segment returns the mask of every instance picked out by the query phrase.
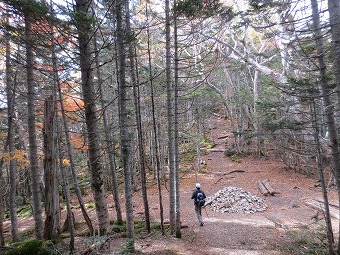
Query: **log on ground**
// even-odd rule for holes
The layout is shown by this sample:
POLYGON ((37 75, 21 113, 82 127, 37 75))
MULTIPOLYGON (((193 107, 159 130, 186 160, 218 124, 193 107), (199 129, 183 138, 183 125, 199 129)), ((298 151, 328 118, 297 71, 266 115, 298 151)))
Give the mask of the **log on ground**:
POLYGON ((258 180, 257 182, 259 190, 260 190, 261 194, 265 195, 266 197, 269 193, 269 192, 263 184, 262 181, 258 180))
MULTIPOLYGON (((324 214, 325 212, 325 207, 323 203, 318 202, 314 201, 316 202, 305 202, 306 205, 323 212, 324 214)), ((339 220, 339 210, 333 208, 329 208, 330 216, 334 218, 339 220)))
MULTIPOLYGON (((328 201, 329 205, 332 206, 339 208, 340 208, 338 203, 330 201, 328 201)), ((316 201, 324 203, 324 202, 323 198, 320 198, 316 199, 316 201)))
POLYGON ((223 152, 226 150, 222 149, 209 149, 206 151, 211 152, 223 152))
POLYGON ((270 195, 279 194, 279 192, 275 191, 269 182, 269 181, 268 179, 264 179, 262 182, 264 186, 268 191, 270 195))

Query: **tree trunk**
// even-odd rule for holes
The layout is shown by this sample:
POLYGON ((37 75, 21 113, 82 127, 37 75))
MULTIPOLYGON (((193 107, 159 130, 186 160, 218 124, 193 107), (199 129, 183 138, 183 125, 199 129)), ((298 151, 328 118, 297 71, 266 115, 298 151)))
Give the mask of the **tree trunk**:
MULTIPOLYGON (((147 40, 148 58, 149 72, 151 101, 152 115, 152 122, 154 137, 154 145, 156 164, 156 172, 157 180, 158 194, 160 211, 161 229, 162 234, 164 234, 164 214, 161 183, 160 173, 161 169, 158 141, 158 134, 156 120, 155 106, 154 97, 154 89, 152 72, 151 57, 150 38, 149 27, 147 30, 147 34, 148 38, 147 40)), ((149 18, 148 13, 148 3, 146 6, 146 13, 147 19, 149 18)))
POLYGON ((5 245, 4 235, 3 220, 3 205, 4 207, 3 198, 4 193, 3 190, 4 184, 2 176, 2 167, 0 167, 0 245, 3 246, 5 245))
MULTIPOLYGON (((10 178, 10 209, 11 229, 11 233, 13 242, 18 241, 17 210, 17 196, 16 171, 16 162, 13 158, 15 153, 15 145, 14 141, 15 133, 14 129, 15 107, 14 109, 15 101, 15 89, 13 85, 13 75, 11 62, 11 58, 10 54, 11 50, 9 36, 5 36, 6 52, 6 86, 8 117, 8 130, 7 143, 5 147, 8 147, 7 151, 10 156, 9 160, 10 160, 9 168, 10 178)), ((6 12, 7 12, 6 22, 9 24, 9 11, 7 8, 6 12)))
POLYGON ((135 249, 134 239, 133 202, 131 179, 132 172, 131 169, 131 150, 130 152, 131 140, 130 126, 131 120, 129 115, 127 94, 128 85, 126 81, 126 50, 124 41, 126 41, 126 23, 125 25, 123 16, 127 9, 128 2, 124 0, 116 2, 117 37, 118 72, 118 98, 119 116, 120 138, 120 144, 122 163, 124 173, 125 191, 126 222, 127 232, 126 248, 128 252, 134 253, 135 249))
MULTIPOLYGON (((53 27, 51 24, 51 43, 53 75, 54 82, 57 86, 57 90, 59 97, 60 108, 62 119, 64 130, 65 139, 68 158, 70 163, 70 170, 73 182, 73 186, 82 214, 87 225, 91 236, 94 234, 94 231, 92 223, 86 211, 81 192, 79 186, 76 172, 71 144, 69 134, 69 129, 67 124, 67 120, 64 107, 64 100, 62 94, 58 72, 57 66, 57 60, 55 52, 55 47, 53 27)), ((67 178, 67 176, 64 177, 67 178)))
MULTIPOLYGON (((325 208, 324 206, 325 211, 324 216, 325 214, 325 221, 327 229, 327 237, 328 241, 329 255, 333 255, 335 254, 334 249, 334 238, 331 220, 330 210, 329 205, 326 185, 323 170, 323 156, 321 151, 321 147, 319 137, 319 129, 317 121, 316 110, 315 101, 313 100, 311 108, 312 108, 312 112, 313 116, 312 120, 315 131, 315 133, 314 137, 317 149, 317 159, 319 176, 322 190, 324 205, 325 203, 325 208)), ((311 0, 312 6, 313 9, 317 0, 311 0)), ((316 11, 317 9, 317 3, 316 5, 316 11)))
MULTIPOLYGON (((141 180, 142 192, 144 208, 145 220, 145 226, 148 233, 152 232, 151 231, 150 226, 150 216, 148 200, 147 191, 146 171, 145 168, 145 160, 144 143, 142 125, 141 121, 140 100, 139 86, 136 81, 133 81, 134 85, 133 89, 134 89, 135 110, 138 138, 139 158, 140 168, 141 180)), ((130 61, 134 61, 133 57, 130 61)), ((133 66, 133 64, 130 65, 133 66)))
POLYGON ((45 218, 44 239, 50 240, 54 239, 60 235, 60 211, 59 188, 59 183, 57 169, 57 151, 56 146, 57 142, 56 138, 56 114, 55 101, 53 96, 51 96, 45 100, 44 125, 43 133, 44 135, 44 169, 45 191, 45 218))
POLYGON ((35 93, 35 89, 33 77, 33 56, 31 32, 31 21, 28 13, 25 16, 25 26, 26 48, 26 60, 27 82, 27 114, 28 122, 29 144, 29 155, 30 167, 32 182, 31 182, 33 202, 33 214, 35 222, 35 230, 37 239, 42 239, 43 235, 43 231, 42 208, 41 204, 40 183, 40 176, 38 164, 37 142, 36 140, 35 107, 34 103, 36 94, 35 93))
POLYGON ((3 160, 1 160, 0 163, 0 245, 3 246, 5 245, 4 232, 3 222, 4 218, 3 212, 4 204, 3 198, 4 196, 4 184, 2 168, 3 166, 3 160))
POLYGON ((259 77, 259 71, 255 69, 254 71, 253 80, 253 123, 252 123, 254 128, 253 132, 258 135, 255 135, 255 150, 258 155, 260 155, 262 150, 261 147, 261 140, 259 136, 260 132, 259 131, 258 119, 257 112, 257 105, 259 93, 258 94, 258 89, 259 81, 258 83, 259 77))
MULTIPOLYGON (((61 181, 61 185, 63 189, 67 211, 68 224, 70 235, 70 240, 69 247, 71 254, 74 250, 74 234, 75 230, 74 228, 74 224, 70 202, 70 192, 63 161, 63 156, 62 149, 60 145, 61 141, 61 134, 57 115, 55 115, 56 121, 55 126, 56 144, 58 151, 60 171, 61 181)), ((55 50, 54 29, 53 25, 50 21, 49 26, 50 30, 51 52, 52 59, 53 79, 53 89, 54 113, 58 113, 58 106, 57 102, 58 94, 59 93, 60 104, 62 116, 65 121, 65 130, 67 130, 66 119, 63 104, 60 86, 57 64, 57 59, 55 50)), ((53 18, 55 15, 53 7, 53 2, 54 1, 50 0, 50 8, 53 18)), ((87 227, 89 227, 91 235, 93 232, 93 227, 91 233, 91 224, 87 227)), ((69 139, 66 139, 67 146, 69 144, 69 139)), ((58 185, 57 187, 56 192, 59 195, 58 185)), ((64 132, 67 134, 66 138, 68 138, 68 131, 64 132)), ((70 146, 66 148, 70 150, 70 146)), ((86 217, 85 220, 87 222, 86 217)), ((59 224, 60 227, 60 221, 59 224)))
MULTIPOLYGON (((178 131, 179 133, 178 127, 179 123, 178 122, 178 90, 179 82, 178 73, 179 63, 178 48, 177 25, 177 14, 175 10, 174 13, 174 59, 175 57, 174 66, 174 106, 173 104, 174 112, 174 142, 173 146, 174 150, 174 171, 175 205, 175 233, 177 238, 181 238, 181 233, 180 210, 180 188, 179 167, 179 160, 178 137, 178 131)), ((176 0, 174 0, 174 6, 176 6, 176 0)))
POLYGON ((92 223, 86 211, 85 205, 82 196, 78 181, 74 162, 73 153, 70 140, 69 133, 69 129, 67 124, 67 120, 64 108, 63 99, 61 90, 59 82, 57 82, 58 86, 58 91, 62 120, 64 128, 65 139, 67 152, 69 161, 70 163, 70 170, 72 178, 73 183, 73 187, 83 216, 88 228, 91 236, 92 235, 94 234, 94 231, 92 223))
POLYGON ((197 167, 195 173, 195 179, 197 183, 198 181, 198 175, 200 171, 201 165, 200 153, 201 149, 200 150, 201 145, 200 134, 199 116, 199 112, 197 108, 196 108, 195 112, 196 120, 196 137, 197 141, 196 145, 197 167))
MULTIPOLYGON (((59 155, 59 162, 60 166, 61 178, 62 186, 64 194, 66 207, 67 209, 67 214, 68 224, 70 235, 70 241, 69 246, 71 254, 72 254, 74 250, 75 230, 74 220, 72 211, 71 206, 71 198, 69 186, 67 179, 67 175, 65 171, 65 167, 63 161, 63 154, 60 146, 60 142, 59 143, 58 149, 59 155)), ((60 141, 61 141, 60 136, 59 127, 59 123, 57 123, 57 127, 58 141, 60 141)))
POLYGON ((96 97, 96 92, 94 87, 92 63, 93 59, 91 55, 90 41, 92 36, 92 22, 89 17, 91 16, 89 12, 91 1, 87 0, 77 0, 75 8, 77 13, 76 18, 78 33, 79 49, 82 86, 82 92, 84 101, 85 113, 85 119, 87 130, 89 154, 89 161, 91 185, 95 203, 100 235, 106 235, 109 227, 109 221, 107 204, 105 196, 103 181, 103 172, 101 160, 101 154, 99 138, 98 121, 96 105, 95 101, 96 97))
MULTIPOLYGON (((139 159, 141 179, 141 183, 143 200, 145 220, 145 226, 148 233, 152 232, 151 231, 150 226, 150 216, 148 200, 147 191, 146 175, 145 166, 145 160, 144 143, 142 125, 141 121, 140 98, 139 85, 137 80, 135 68, 138 68, 135 64, 135 60, 136 56, 135 51, 135 44, 133 39, 129 43, 129 55, 130 69, 132 81, 134 98, 135 115, 137 128, 138 145, 139 159)), ((135 36, 132 32, 130 25, 130 19, 129 10, 127 10, 126 21, 128 33, 131 34, 131 39, 135 36)))
POLYGON ((69 128, 67 124, 67 120, 64 107, 63 100, 62 92, 61 91, 59 79, 57 73, 59 72, 56 70, 54 70, 54 74, 56 74, 58 90, 59 100, 62 119, 64 130, 65 139, 67 151, 68 158, 70 163, 70 170, 72 178, 74 191, 75 191, 82 214, 87 225, 91 236, 94 234, 94 229, 91 220, 87 214, 84 202, 82 196, 78 181, 74 162, 73 153, 70 140, 69 132, 69 128))
POLYGON ((175 224, 176 219, 175 214, 175 173, 174 150, 174 143, 173 138, 174 140, 173 121, 174 123, 173 116, 173 94, 172 96, 173 91, 173 87, 171 77, 171 46, 170 23, 170 5, 169 0, 165 0, 165 8, 166 22, 165 26, 166 46, 166 77, 167 99, 167 103, 168 137, 168 153, 169 175, 170 183, 169 192, 170 190, 169 199, 169 215, 170 219, 171 231, 174 232, 176 227, 175 224))
MULTIPOLYGON (((327 76, 325 58, 324 52, 325 52, 323 43, 322 39, 322 35, 320 22, 320 18, 318 12, 318 4, 316 0, 311 0, 312 9, 313 13, 313 24, 315 39, 317 53, 317 57, 319 65, 320 72, 321 90, 325 112, 327 125, 329 132, 333 161, 338 190, 338 197, 340 202, 340 153, 334 113, 334 107, 331 100, 329 86, 327 80, 327 76)), ((330 226, 328 226, 328 232, 329 246, 333 245, 331 239, 333 239, 330 232, 330 226)), ((334 254, 332 246, 330 247, 330 254, 334 254)), ((334 62, 334 68, 340 68, 340 66, 336 67, 337 62, 334 62)), ((328 198, 324 192, 324 198, 328 198)), ((338 254, 340 250, 340 246, 338 246, 338 254)), ((327 214, 326 221, 329 216, 327 214)), ((329 224, 331 222, 325 222, 329 224)), ((327 200, 324 201, 327 202, 327 200)))
MULTIPOLYGON (((106 110, 106 106, 104 105, 105 99, 103 91, 103 82, 101 77, 100 66, 98 56, 95 60, 99 87, 101 105, 103 112, 103 121, 105 137, 106 146, 108 151, 109 163, 109 167, 111 175, 112 183, 112 188, 113 196, 115 204, 115 208, 117 217, 117 224, 122 224, 123 222, 120 200, 119 195, 119 189, 116 171, 114 140, 111 134, 110 126, 108 122, 107 112, 106 110)), ((97 48, 96 35, 94 41, 95 52, 97 52, 97 48)))
MULTIPOLYGON (((332 43, 331 41, 332 47, 333 69, 335 75, 336 91, 338 96, 337 107, 337 114, 340 114, 340 59, 340 4, 339 0, 328 0, 328 6, 329 16, 331 31, 332 43)), ((339 121, 340 116, 335 116, 339 119, 336 120, 339 121)))

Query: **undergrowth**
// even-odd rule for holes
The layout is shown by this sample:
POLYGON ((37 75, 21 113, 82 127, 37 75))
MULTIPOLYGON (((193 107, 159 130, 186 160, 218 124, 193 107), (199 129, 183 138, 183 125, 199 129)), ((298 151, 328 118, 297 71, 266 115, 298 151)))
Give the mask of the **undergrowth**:
POLYGON ((35 240, 28 240, 20 242, 15 243, 11 245, 11 249, 4 254, 6 255, 56 255, 58 254, 54 247, 53 243, 50 241, 39 240, 33 239, 35 240))
POLYGON ((224 155, 234 162, 241 162, 242 159, 250 155, 251 155, 251 153, 247 151, 237 151, 236 149, 230 148, 232 149, 227 149, 224 151, 224 155))
POLYGON ((288 233, 289 239, 290 241, 282 245, 281 245, 280 249, 291 254, 298 255, 325 255, 329 254, 325 226, 318 225, 310 228, 302 228, 291 230, 288 233))

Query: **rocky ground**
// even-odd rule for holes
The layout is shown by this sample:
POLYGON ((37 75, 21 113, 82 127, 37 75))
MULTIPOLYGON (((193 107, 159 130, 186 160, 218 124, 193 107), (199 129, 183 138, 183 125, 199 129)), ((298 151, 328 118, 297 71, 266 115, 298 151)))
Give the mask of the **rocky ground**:
POLYGON ((229 186, 225 187, 206 199, 206 207, 213 211, 223 213, 250 213, 261 212, 266 211, 267 207, 261 198, 246 191, 240 188, 229 186))

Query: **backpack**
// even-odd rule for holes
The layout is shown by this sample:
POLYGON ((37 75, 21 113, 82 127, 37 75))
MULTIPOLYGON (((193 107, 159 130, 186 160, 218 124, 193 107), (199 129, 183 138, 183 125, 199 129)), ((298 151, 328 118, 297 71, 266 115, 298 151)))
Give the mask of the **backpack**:
POLYGON ((196 205, 201 206, 202 206, 206 203, 205 202, 204 196, 202 192, 198 192, 196 198, 196 205))

